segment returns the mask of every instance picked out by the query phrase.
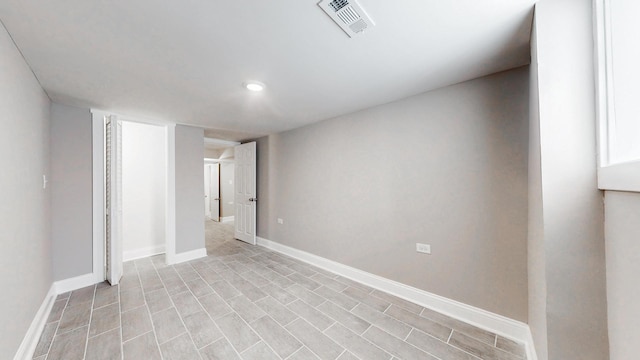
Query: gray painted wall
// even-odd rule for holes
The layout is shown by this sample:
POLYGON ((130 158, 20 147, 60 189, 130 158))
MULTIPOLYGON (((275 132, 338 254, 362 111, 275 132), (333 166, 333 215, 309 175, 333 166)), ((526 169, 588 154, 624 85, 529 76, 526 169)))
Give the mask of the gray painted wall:
POLYGON ((189 126, 176 125, 175 134, 176 210, 176 253, 180 253, 205 248, 203 202, 204 191, 203 172, 203 161, 204 133, 203 129, 189 126))
POLYGON ((638 339, 640 339, 640 286, 638 279, 640 272, 640 222, 640 193, 605 191, 605 225, 607 276, 608 324, 611 360, 622 360, 633 359, 638 356, 638 339))
POLYGON ((91 114, 89 110, 61 105, 53 103, 51 109, 51 202, 52 210, 51 221, 53 252, 53 260, 54 280, 63 280, 86 274, 92 273, 92 169, 92 133, 91 114))
POLYGON ((265 238, 437 294, 521 321, 527 322, 527 208, 528 66, 518 69, 452 86, 290 131, 259 139, 258 236, 265 238), (415 249, 417 242, 432 244, 432 255, 418 254, 415 249), (284 218, 284 225, 277 224, 276 218, 284 218))
MULTIPOLYGON (((605 272, 604 215, 602 192, 597 190, 596 165, 595 103, 592 16, 592 2, 588 0, 541 0, 536 6, 537 69, 538 73, 542 201, 543 245, 533 244, 537 249, 536 255, 540 255, 540 246, 544 246, 544 259, 533 263, 532 270, 540 277, 539 265, 544 264, 547 291, 530 294, 530 304, 538 307, 534 312, 536 317, 529 320, 537 326, 546 322, 547 354, 541 354, 541 359, 608 359, 608 354, 605 272), (540 304, 546 301, 546 320, 536 318, 544 315, 540 304)), ((533 332, 540 334, 544 329, 540 327, 533 332)), ((531 240, 540 241, 540 237, 532 236, 531 240)))
POLYGON ((0 222, 2 250, 0 254, 0 287, 2 291, 0 298, 0 318, 3 325, 0 329, 0 353, 4 359, 13 357, 53 282, 50 230, 50 186, 43 190, 43 174, 50 175, 49 145, 50 141, 50 102, 2 24, 0 24, 0 101, 0 124, 3 130, 0 134, 0 190, 0 222))

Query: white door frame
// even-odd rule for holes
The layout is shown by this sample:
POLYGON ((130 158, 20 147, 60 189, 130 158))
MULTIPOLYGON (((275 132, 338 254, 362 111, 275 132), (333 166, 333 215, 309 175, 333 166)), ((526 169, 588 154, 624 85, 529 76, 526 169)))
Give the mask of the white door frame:
POLYGON ((134 118, 96 109, 91 109, 92 117, 92 175, 93 223, 93 275, 95 283, 105 281, 105 211, 104 154, 104 117, 110 115, 117 115, 123 120, 156 125, 165 126, 166 142, 166 172, 167 179, 166 186, 166 213, 165 226, 166 232, 165 236, 166 240, 165 248, 166 262, 172 265, 175 261, 176 224, 175 209, 176 200, 175 191, 175 124, 159 124, 149 120, 134 118))

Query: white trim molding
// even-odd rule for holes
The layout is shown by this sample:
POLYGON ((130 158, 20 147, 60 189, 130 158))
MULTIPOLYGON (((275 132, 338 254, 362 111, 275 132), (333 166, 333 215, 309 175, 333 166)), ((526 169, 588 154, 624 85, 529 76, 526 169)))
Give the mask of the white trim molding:
POLYGON ((166 256, 165 260, 167 264, 172 264, 176 263, 175 259, 176 253, 175 247, 176 245, 176 193, 175 182, 176 178, 175 169, 176 164, 175 153, 175 124, 171 124, 166 127, 167 151, 167 173, 166 184, 167 188, 166 205, 166 220, 165 227, 166 241, 165 252, 166 256))
POLYGON ((124 251, 123 254, 123 262, 144 258, 165 253, 165 244, 161 244, 163 245, 158 245, 150 247, 124 251))
POLYGON ((507 338, 526 344, 528 360, 537 360, 529 326, 519 321, 453 300, 379 276, 297 249, 266 239, 257 237, 257 244, 264 247, 358 282, 436 311, 507 338))
POLYGON ((52 284, 26 333, 20 346, 14 357, 14 360, 23 360, 32 359, 41 335, 57 295, 55 284, 52 284))
POLYGON ((207 256, 206 248, 201 248, 194 250, 175 254, 173 258, 173 262, 167 263, 170 265, 176 264, 193 260, 205 257, 207 256))
POLYGON ((220 220, 221 223, 230 223, 234 222, 234 216, 229 216, 227 217, 221 217, 220 220))
POLYGON ((632 161, 634 162, 629 162, 602 167, 598 167, 598 189, 606 190, 640 192, 640 161, 632 161))
POLYGON ((42 303, 24 337, 22 342, 15 355, 13 360, 27 360, 32 358, 45 325, 58 294, 60 294, 96 284, 103 281, 103 279, 98 279, 95 273, 89 273, 78 277, 57 281, 52 283, 49 290, 42 303))
POLYGON ((67 279, 54 282, 53 286, 54 286, 57 294, 60 294, 79 289, 85 287, 93 285, 100 282, 104 281, 104 279, 96 281, 96 276, 92 273, 87 274, 67 279))

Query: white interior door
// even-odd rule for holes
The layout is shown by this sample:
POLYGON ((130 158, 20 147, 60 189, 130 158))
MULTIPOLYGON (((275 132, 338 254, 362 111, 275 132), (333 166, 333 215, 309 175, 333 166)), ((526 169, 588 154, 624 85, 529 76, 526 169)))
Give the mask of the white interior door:
POLYGON ((212 164, 204 164, 204 185, 205 197, 204 195, 205 201, 205 216, 211 219, 211 207, 212 207, 210 190, 211 188, 210 184, 211 180, 211 170, 212 164))
POLYGON ((220 220, 220 163, 210 165, 210 180, 209 184, 210 190, 210 216, 212 220, 219 222, 220 220))
POLYGON ((257 200, 256 193, 256 143, 253 142, 235 146, 235 164, 234 181, 235 185, 234 192, 235 220, 235 238, 249 243, 255 245, 256 243, 256 204, 257 200))
POLYGON ((108 116, 105 120, 105 186, 106 192, 105 196, 106 204, 106 235, 105 252, 106 276, 111 285, 117 285, 122 277, 123 271, 123 267, 122 258, 123 254, 122 239, 122 140, 122 123, 114 116, 108 116))

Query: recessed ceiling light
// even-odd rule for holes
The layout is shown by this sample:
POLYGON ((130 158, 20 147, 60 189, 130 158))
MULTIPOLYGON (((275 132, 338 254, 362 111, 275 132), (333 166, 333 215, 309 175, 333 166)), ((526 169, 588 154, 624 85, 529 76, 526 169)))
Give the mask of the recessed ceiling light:
POLYGON ((264 90, 265 86, 264 84, 256 81, 252 81, 244 84, 244 85, 248 90, 256 92, 259 92, 264 90))

